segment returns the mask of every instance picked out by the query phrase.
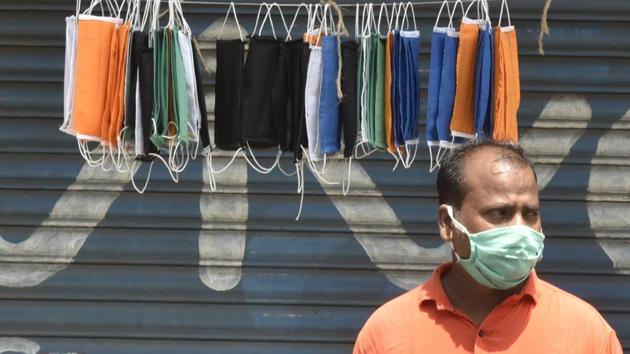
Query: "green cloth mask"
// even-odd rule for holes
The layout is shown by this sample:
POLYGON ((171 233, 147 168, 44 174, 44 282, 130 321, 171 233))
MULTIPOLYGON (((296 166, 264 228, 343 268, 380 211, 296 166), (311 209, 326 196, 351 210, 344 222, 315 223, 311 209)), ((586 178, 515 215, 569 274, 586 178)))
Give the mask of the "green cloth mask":
POLYGON ((386 36, 381 36, 374 33, 371 37, 371 46, 373 58, 370 78, 371 82, 370 89, 370 103, 372 106, 370 110, 371 115, 369 118, 370 140, 370 144, 374 147, 380 150, 385 150, 387 147, 384 126, 384 111, 385 55, 385 46, 386 36))
POLYGON ((164 137, 168 135, 167 129, 168 127, 168 61, 168 55, 166 55, 168 40, 167 42, 167 32, 162 28, 156 30, 153 35, 154 59, 154 92, 153 119, 154 127, 150 139, 158 148, 165 148, 168 144, 168 140, 164 137))
POLYGON ((495 228, 472 234, 460 223, 453 217, 453 210, 452 206, 447 206, 449 215, 455 228, 468 236, 470 244, 470 257, 464 260, 455 252, 459 264, 480 284, 490 288, 499 289, 507 289, 515 287, 527 279, 537 262, 542 259, 545 235, 525 225, 517 225, 495 228))
POLYGON ((173 44, 171 52, 172 74, 173 101, 175 117, 175 121, 177 126, 177 140, 183 143, 188 143, 188 124, 189 112, 188 97, 186 83, 186 77, 185 68, 181 52, 178 34, 179 30, 176 25, 171 33, 170 31, 171 39, 173 44))

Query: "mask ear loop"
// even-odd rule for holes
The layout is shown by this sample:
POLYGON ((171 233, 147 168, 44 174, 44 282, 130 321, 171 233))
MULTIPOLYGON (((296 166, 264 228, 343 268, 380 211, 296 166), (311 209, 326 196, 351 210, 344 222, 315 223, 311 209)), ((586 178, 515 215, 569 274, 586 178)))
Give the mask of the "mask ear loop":
POLYGON ((231 9, 233 12, 235 21, 238 28, 239 33, 241 41, 245 41, 243 35, 236 11, 234 2, 230 2, 230 4, 222 25, 220 33, 218 37, 218 40, 220 40, 222 36, 224 29, 226 23, 229 16, 231 9))
MULTIPOLYGON (((304 194, 305 185, 304 180, 304 162, 302 158, 301 160, 295 163, 298 182, 297 194, 298 193, 300 193, 300 201, 299 206, 298 213, 295 219, 297 221, 299 220, 303 208, 304 194)), ((303 149, 301 146, 299 147, 303 149)))
POLYGON ((212 157, 212 153, 206 154, 206 166, 209 172, 210 182, 212 191, 216 191, 216 180, 215 176, 224 173, 234 162, 239 153, 242 153, 242 148, 238 148, 234 153, 230 161, 222 169, 218 170, 214 170, 213 166, 212 157))
POLYGON ((382 3, 380 7, 378 19, 377 28, 377 33, 380 35, 382 35, 381 30, 381 22, 382 18, 383 10, 385 11, 385 15, 386 21, 388 24, 390 22, 389 17, 389 13, 387 9, 387 5, 386 3, 382 3))
POLYGON ((434 26, 434 28, 437 28, 438 26, 439 21, 441 17, 442 12, 445 6, 446 6, 447 11, 448 13, 448 17, 451 18, 451 13, 449 4, 448 0, 444 0, 441 6, 436 19, 434 26))
POLYGON ((347 196, 348 193, 350 188, 351 182, 351 172, 352 156, 349 157, 349 158, 345 160, 345 164, 347 167, 347 178, 342 179, 342 192, 343 196, 347 196), (346 185, 346 181, 347 179, 347 183, 346 185))
POLYGON ((269 4, 265 2, 264 2, 262 3, 261 3, 258 10, 254 28, 253 29, 251 33, 253 35, 255 35, 258 28, 258 25, 262 9, 263 9, 263 6, 267 8, 269 8, 269 4))
POLYGON ((414 27, 414 31, 417 31, 417 25, 415 17, 415 11, 411 2, 409 2, 404 5, 405 6, 404 8, 403 19, 401 23, 401 30, 408 30, 409 26, 409 23, 408 10, 411 9, 411 13, 413 21, 414 27))
POLYGON ((508 27, 511 27, 511 21, 509 8, 506 0, 502 0, 501 8, 500 13, 498 24, 499 29, 501 27, 502 19, 504 8, 505 7, 506 12, 508 20, 508 27))
POLYGON ((287 37, 285 38, 285 42, 286 42, 293 39, 292 38, 291 34, 298 16, 300 11, 303 7, 306 9, 307 13, 307 26, 310 21, 310 19, 311 13, 310 15, 311 7, 310 9, 311 4, 307 5, 303 3, 301 3, 297 8, 290 26, 288 29, 287 37))
POLYGON ((453 6, 454 6, 453 12, 450 14, 449 19, 449 28, 454 28, 453 23, 453 19, 455 15, 457 4, 459 3, 460 6, 462 11, 462 16, 465 16, 465 9, 464 9, 462 0, 456 0, 453 6))
POLYGON ((316 167, 308 156, 308 152, 305 150, 303 146, 301 146, 304 155, 303 159, 306 159, 307 163, 307 166, 316 177, 326 184, 331 185, 337 185, 340 183, 336 182, 333 182, 329 181, 321 174, 319 172, 316 168, 316 167))
POLYGON ((282 152, 279 148, 275 160, 272 166, 268 167, 264 167, 259 163, 254 154, 248 141, 246 141, 247 150, 251 156, 251 161, 245 152, 242 153, 247 163, 256 171, 261 174, 268 174, 273 171, 274 168, 278 165, 279 161, 282 152))
POLYGON ((271 16, 271 9, 272 5, 266 5, 267 9, 267 11, 260 26, 258 36, 260 37, 262 34, 262 30, 267 20, 268 19, 269 19, 274 39, 278 39, 275 31, 275 27, 273 23, 273 20, 271 16))
MULTIPOLYGON (((474 0, 470 2, 470 3, 466 8, 466 9, 464 13, 464 18, 468 18, 468 14, 473 5, 478 4, 476 5, 479 6, 479 1, 480 0, 474 0)), ((476 8, 479 10, 479 7, 476 8)), ((478 17, 479 19, 479 16, 478 17)))

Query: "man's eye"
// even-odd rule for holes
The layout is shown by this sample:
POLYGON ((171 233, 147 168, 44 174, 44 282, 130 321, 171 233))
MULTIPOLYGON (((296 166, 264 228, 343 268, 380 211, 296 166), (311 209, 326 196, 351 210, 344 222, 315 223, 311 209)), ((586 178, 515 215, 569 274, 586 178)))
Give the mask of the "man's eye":
POLYGON ((489 211, 488 215, 492 218, 495 219, 501 219, 506 217, 507 215, 507 211, 504 209, 496 209, 489 211))
POLYGON ((539 211, 537 210, 530 210, 525 213, 526 217, 530 219, 534 219, 538 218, 539 214, 539 211))

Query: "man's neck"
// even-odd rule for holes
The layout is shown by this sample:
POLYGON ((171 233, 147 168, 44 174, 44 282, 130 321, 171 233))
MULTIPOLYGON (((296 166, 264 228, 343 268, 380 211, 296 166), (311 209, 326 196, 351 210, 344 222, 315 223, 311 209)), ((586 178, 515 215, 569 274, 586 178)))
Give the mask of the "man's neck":
POLYGON ((474 280, 461 266, 454 262, 452 268, 441 279, 444 290, 453 306, 465 314, 478 326, 493 309, 505 299, 521 290, 523 284, 511 289, 504 290, 492 289, 481 285, 474 280))

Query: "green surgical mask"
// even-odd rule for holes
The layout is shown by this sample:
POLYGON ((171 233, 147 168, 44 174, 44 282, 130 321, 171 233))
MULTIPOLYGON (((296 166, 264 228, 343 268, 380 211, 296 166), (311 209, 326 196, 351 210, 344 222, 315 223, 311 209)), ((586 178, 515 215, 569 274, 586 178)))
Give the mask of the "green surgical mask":
POLYGON ((454 226, 460 231, 468 236, 470 244, 470 255, 467 259, 463 259, 455 252, 459 264, 480 284, 490 288, 499 289, 507 289, 515 287, 527 279, 537 262, 542 259, 544 234, 524 225, 517 225, 496 228, 472 234, 460 223, 453 217, 453 210, 452 206, 447 206, 448 213, 454 226))

